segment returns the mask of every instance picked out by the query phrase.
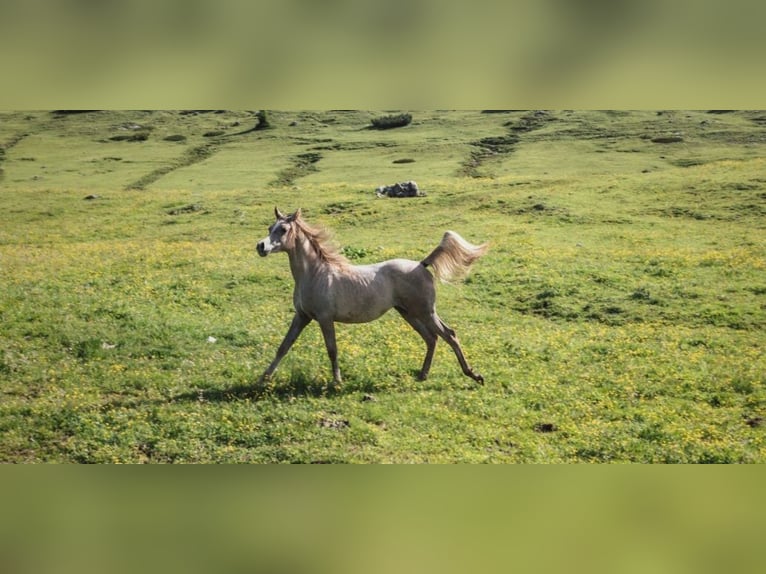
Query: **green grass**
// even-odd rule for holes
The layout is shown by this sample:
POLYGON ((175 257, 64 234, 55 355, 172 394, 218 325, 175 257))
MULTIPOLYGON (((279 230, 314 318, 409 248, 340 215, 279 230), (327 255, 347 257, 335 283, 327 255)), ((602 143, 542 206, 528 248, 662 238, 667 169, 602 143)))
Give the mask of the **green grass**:
POLYGON ((552 112, 546 113, 415 112, 410 126, 384 131, 366 129, 379 112, 269 112, 270 129, 234 136, 256 124, 252 113, 103 112, 58 117, 46 112, 4 112, 0 120, 0 461, 96 462, 765 462, 766 296, 766 139, 753 111, 716 115, 699 112, 552 112), (271 359, 290 322, 292 282, 285 256, 258 258, 253 246, 266 233, 275 203, 284 211, 302 207, 308 220, 328 226, 347 255, 360 264, 393 257, 423 258, 448 228, 493 246, 462 287, 440 286, 437 303, 441 316, 457 331, 468 358, 488 382, 480 388, 462 375, 448 346, 440 343, 428 382, 414 380, 425 350, 420 338, 393 312, 374 324, 337 326, 344 386, 334 390, 321 336, 315 324, 305 331, 264 392, 253 385, 271 359), (407 200, 375 199, 374 187, 414 178, 427 197, 407 200), (148 134, 144 141, 113 141, 108 138, 130 132, 129 123, 148 134), (662 144, 650 140, 678 134, 683 142, 662 144))

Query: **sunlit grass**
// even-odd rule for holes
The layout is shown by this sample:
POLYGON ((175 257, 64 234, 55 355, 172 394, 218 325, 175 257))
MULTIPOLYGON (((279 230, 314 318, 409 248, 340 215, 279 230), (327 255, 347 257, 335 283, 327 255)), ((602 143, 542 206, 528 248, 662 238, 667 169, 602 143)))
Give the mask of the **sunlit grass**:
MULTIPOLYGON (((654 131, 650 112, 618 120, 597 112, 569 113, 522 138, 514 153, 485 161, 477 178, 457 174, 472 142, 508 131, 507 123, 522 114, 434 113, 414 120, 411 126, 383 133, 355 128, 371 114, 315 114, 296 114, 298 125, 289 129, 287 112, 271 116, 277 127, 253 149, 243 140, 192 166, 173 172, 144 191, 124 191, 124 183, 183 151, 156 137, 147 144, 165 150, 150 161, 143 143, 119 144, 126 167, 103 173, 52 144, 52 138, 74 138, 85 159, 115 153, 113 146, 75 129, 27 138, 6 153, 0 202, 0 345, 0 459, 7 461, 172 462, 764 462, 765 284, 763 143, 710 141, 695 135, 686 148, 659 148, 639 136, 654 131), (374 324, 337 326, 344 385, 335 390, 317 325, 309 326, 265 390, 254 385, 280 343, 292 316, 292 280, 285 257, 257 258, 253 246, 265 233, 275 204, 286 210, 302 206, 308 219, 332 228, 337 243, 362 264, 392 257, 423 258, 450 227, 473 241, 491 241, 491 249, 462 287, 439 286, 437 309, 457 332, 468 358, 488 382, 480 388, 463 376, 448 346, 440 343, 428 382, 414 380, 426 350, 420 338, 393 312, 374 324), (295 153, 332 144, 314 172, 286 187, 268 185, 295 153), (373 185, 413 178, 429 196, 411 201, 375 200, 373 185), (247 162, 259 158, 252 185, 247 185, 247 162), (705 162, 683 168, 669 162, 692 158, 705 162), (201 209, 172 215, 173 211, 193 203, 201 209), (414 164, 391 164, 399 156, 416 159, 414 164), (46 164, 46 180, 30 180, 46 164)), ((188 130, 164 112, 154 134, 188 130)), ((203 115, 191 138, 225 120, 203 115)), ((687 131, 707 116, 697 112, 682 122, 687 131)), ((107 126, 120 125, 125 116, 111 116, 107 126)))

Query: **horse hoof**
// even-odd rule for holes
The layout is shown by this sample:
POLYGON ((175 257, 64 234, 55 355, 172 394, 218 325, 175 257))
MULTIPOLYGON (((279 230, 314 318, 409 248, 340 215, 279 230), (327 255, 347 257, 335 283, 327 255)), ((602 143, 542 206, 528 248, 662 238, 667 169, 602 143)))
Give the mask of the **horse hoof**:
POLYGON ((474 376, 474 380, 479 384, 483 385, 485 381, 483 376, 478 374, 475 374, 474 376))
POLYGON ((262 390, 266 388, 271 381, 271 376, 265 374, 258 378, 255 384, 255 388, 258 390, 262 390))

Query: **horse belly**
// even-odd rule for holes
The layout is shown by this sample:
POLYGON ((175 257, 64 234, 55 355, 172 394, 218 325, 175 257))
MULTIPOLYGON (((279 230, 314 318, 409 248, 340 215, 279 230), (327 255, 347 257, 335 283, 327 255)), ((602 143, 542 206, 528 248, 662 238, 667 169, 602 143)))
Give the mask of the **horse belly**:
POLYGON ((365 323, 377 319, 393 307, 393 301, 388 297, 383 298, 367 295, 346 300, 337 306, 335 315, 335 320, 342 323, 365 323))
POLYGON ((338 287, 335 300, 335 321, 349 323, 363 323, 372 321, 378 318, 394 306, 394 292, 389 278, 380 273, 380 265, 356 267, 356 274, 342 282, 338 287))

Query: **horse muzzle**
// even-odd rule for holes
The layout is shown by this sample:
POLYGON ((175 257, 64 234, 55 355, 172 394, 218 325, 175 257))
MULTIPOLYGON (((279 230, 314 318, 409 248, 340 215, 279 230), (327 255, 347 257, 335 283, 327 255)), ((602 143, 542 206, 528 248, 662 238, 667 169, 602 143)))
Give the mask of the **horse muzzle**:
POLYGON ((267 249, 265 243, 262 241, 257 244, 256 248, 259 255, 259 256, 264 257, 268 255, 271 249, 267 249))

